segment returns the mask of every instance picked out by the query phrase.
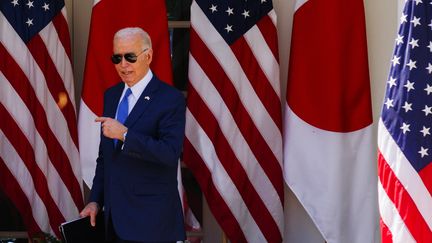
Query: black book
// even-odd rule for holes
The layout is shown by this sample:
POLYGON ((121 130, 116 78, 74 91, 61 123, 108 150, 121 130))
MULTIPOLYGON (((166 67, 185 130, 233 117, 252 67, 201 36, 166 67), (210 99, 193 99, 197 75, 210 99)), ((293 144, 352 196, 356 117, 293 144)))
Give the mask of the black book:
POLYGON ((90 243, 105 242, 105 236, 104 221, 103 212, 99 212, 96 218, 96 227, 91 226, 90 221, 90 217, 81 218, 63 223, 59 226, 61 234, 62 241, 66 243, 90 243))

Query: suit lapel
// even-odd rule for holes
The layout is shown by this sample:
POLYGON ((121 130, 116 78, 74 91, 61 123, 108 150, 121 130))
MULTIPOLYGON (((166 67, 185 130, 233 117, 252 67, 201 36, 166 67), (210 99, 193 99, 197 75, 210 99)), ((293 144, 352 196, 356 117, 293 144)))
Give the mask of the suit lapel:
MULTIPOLYGON (((120 82, 111 89, 107 91, 110 92, 106 94, 108 98, 106 99, 105 100, 104 112, 103 116, 108 117, 115 119, 118 104, 125 84, 122 82, 120 82)), ((108 138, 105 139, 111 140, 110 142, 113 146, 109 148, 110 150, 114 149, 114 140, 112 140, 108 138)))
POLYGON ((145 111, 152 101, 157 90, 159 85, 157 80, 154 76, 142 93, 134 107, 128 116, 125 122, 125 126, 130 127, 134 125, 134 124, 144 111, 145 111))
POLYGON ((116 85, 114 90, 112 99, 107 99, 106 113, 105 115, 114 119, 115 118, 118 104, 125 85, 122 81, 119 85, 116 85))

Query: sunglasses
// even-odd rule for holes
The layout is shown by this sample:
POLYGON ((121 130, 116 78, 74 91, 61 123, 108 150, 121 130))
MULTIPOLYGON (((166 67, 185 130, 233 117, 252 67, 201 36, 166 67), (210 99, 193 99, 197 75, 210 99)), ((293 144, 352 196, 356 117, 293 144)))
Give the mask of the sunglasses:
POLYGON ((149 49, 147 48, 146 48, 137 55, 133 53, 125 53, 124 55, 120 54, 115 54, 111 56, 111 59, 112 63, 117 64, 119 64, 122 60, 123 56, 127 62, 131 63, 135 63, 137 60, 138 56, 142 54, 143 53, 149 49))

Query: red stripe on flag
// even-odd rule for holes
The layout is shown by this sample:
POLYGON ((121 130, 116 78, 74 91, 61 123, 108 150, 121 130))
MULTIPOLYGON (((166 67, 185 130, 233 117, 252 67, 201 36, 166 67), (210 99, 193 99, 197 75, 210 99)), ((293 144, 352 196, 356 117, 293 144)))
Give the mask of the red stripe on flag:
POLYGON ((216 188, 213 182, 210 178, 212 178, 212 174, 205 165, 205 164, 188 139, 185 139, 184 145, 184 152, 189 155, 188 160, 184 162, 188 164, 188 167, 193 173, 207 199, 208 204, 218 221, 220 226, 227 235, 231 240, 233 242, 246 242, 246 239, 240 227, 239 223, 216 188))
POLYGON ((274 104, 280 104, 280 99, 262 70, 248 44, 244 38, 239 38, 236 42, 231 45, 231 49, 235 55, 252 86, 255 92, 266 109, 279 129, 279 131, 282 131, 282 119, 280 106, 274 104))
POLYGON ((378 157, 378 171, 379 179, 386 193, 397 209, 399 213, 405 224, 415 240, 418 242, 432 242, 432 233, 424 219, 421 213, 419 212, 415 203, 397 177, 386 161, 380 151, 378 157))
POLYGON ((67 102, 66 102, 65 106, 60 109, 64 116, 67 122, 70 134, 74 143, 77 148, 78 146, 77 124, 75 110, 68 93, 66 89, 63 81, 56 69, 55 65, 50 57, 47 49, 40 36, 37 35, 32 38, 32 40, 26 44, 32 55, 38 64, 42 71, 45 77, 47 86, 51 94, 58 103, 61 96, 65 97, 67 102))
MULTIPOLYGON (((273 186, 276 190, 279 196, 279 200, 283 201, 284 196, 282 170, 277 159, 260 133, 254 124, 249 114, 246 110, 241 102, 237 92, 221 66, 211 53, 205 44, 201 40, 195 31, 191 28, 191 39, 194 38, 194 46, 197 48, 191 49, 191 53, 198 63, 205 63, 205 65, 201 65, 201 67, 212 82, 223 98, 228 109, 229 109, 241 132, 261 166, 267 175, 273 186)), ((193 98, 188 98, 192 101, 188 103, 188 107, 195 102, 193 98)))
POLYGON ((262 35, 266 41, 266 42, 273 54, 273 55, 278 62, 279 60, 278 39, 277 34, 277 30, 270 17, 268 15, 262 18, 257 22, 257 26, 262 34, 262 35))
POLYGON ((391 243, 393 242, 392 238, 392 234, 391 232, 385 223, 380 218, 380 225, 381 231, 382 243, 391 243))
MULTIPOLYGON (((191 112, 207 135, 212 141, 217 155, 223 167, 232 180, 249 210, 250 213, 259 227, 264 232, 264 236, 271 242, 272 242, 282 239, 277 225, 274 219, 258 193, 249 179, 248 175, 237 158, 229 143, 223 135, 223 133, 213 113, 208 109, 206 105, 201 99, 195 89, 190 84, 188 91, 188 95, 193 102, 189 103, 188 107, 191 112)), ((258 165, 249 165, 253 167, 258 165)))
POLYGON ((52 19, 52 22, 58 34, 60 41, 66 52, 68 56, 70 61, 72 62, 71 52, 71 48, 69 31, 67 22, 64 15, 60 13, 52 19))
POLYGON ((83 199, 78 179, 74 176, 70 161, 56 137, 52 132, 48 124, 46 113, 44 108, 39 102, 35 93, 27 78, 14 60, 4 48, 3 45, 0 45, 0 56, 4 57, 3 61, 0 64, 0 69, 19 95, 28 108, 32 115, 37 129, 40 135, 45 142, 47 149, 48 155, 51 161, 69 190, 76 205, 80 210, 83 206, 83 199))
POLYGON ((418 173, 428 191, 432 197, 432 162, 428 162, 430 163, 420 171, 418 173))
POLYGON ((0 121, 0 127, 3 132, 17 152, 20 156, 32 177, 35 186, 35 190, 46 206, 50 221, 50 225, 57 235, 61 235, 59 233, 58 227, 65 219, 53 199, 48 188, 48 183, 44 174, 39 167, 36 161, 35 152, 26 137, 21 131, 19 126, 15 122, 3 105, 4 104, 0 104, 0 114, 2 118, 0 121))
POLYGON ((5 164, 4 160, 0 156, 0 187, 8 197, 15 206, 19 212, 22 218, 26 228, 30 236, 34 235, 37 233, 41 232, 41 230, 33 216, 32 209, 31 205, 28 199, 24 193, 21 189, 19 184, 18 184, 17 180, 9 170, 9 169, 5 164))

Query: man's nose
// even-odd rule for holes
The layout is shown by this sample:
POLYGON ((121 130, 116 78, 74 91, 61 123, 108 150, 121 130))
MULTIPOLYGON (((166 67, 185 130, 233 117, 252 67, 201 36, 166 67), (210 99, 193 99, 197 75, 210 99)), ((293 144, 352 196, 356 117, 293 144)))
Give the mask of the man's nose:
POLYGON ((128 65, 129 63, 129 61, 128 63, 124 57, 122 57, 120 64, 123 68, 124 67, 128 65))

